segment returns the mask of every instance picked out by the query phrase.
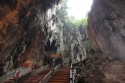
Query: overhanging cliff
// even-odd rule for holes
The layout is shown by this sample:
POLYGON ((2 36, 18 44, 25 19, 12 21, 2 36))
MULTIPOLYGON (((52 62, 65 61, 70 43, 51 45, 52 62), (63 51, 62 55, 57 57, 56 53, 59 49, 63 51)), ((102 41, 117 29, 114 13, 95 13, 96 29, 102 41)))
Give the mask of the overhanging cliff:
POLYGON ((92 8, 89 14, 88 25, 87 30, 88 36, 92 46, 95 51, 94 55, 92 57, 88 58, 81 62, 77 68, 78 72, 77 70, 76 80, 78 79, 77 83, 125 83, 125 70, 124 72, 125 68, 125 32, 125 0, 93 0, 92 8))
POLYGON ((46 18, 47 18, 46 12, 48 9, 53 7, 53 5, 58 4, 60 0, 9 0, 11 1, 5 0, 1 0, 0 3, 0 63, 1 65, 4 64, 6 68, 7 71, 11 70, 13 67, 26 66, 29 64, 33 64, 42 65, 42 62, 44 58, 45 53, 44 50, 44 45, 46 40, 46 36, 48 35, 47 31, 48 25, 47 27, 48 22, 46 18))
POLYGON ((92 46, 96 52, 100 52, 103 57, 107 57, 111 59, 119 59, 123 61, 125 61, 125 30, 125 8, 124 3, 125 5, 125 0, 93 0, 93 3, 91 11, 89 15, 88 26, 88 35, 91 42, 92 46))

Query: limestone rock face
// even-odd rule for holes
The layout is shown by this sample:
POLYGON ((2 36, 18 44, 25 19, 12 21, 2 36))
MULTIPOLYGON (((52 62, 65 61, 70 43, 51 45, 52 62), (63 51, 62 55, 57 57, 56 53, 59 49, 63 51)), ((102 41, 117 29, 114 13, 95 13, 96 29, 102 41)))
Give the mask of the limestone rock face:
POLYGON ((87 29, 89 38, 91 42, 92 46, 96 52, 100 52, 100 53, 104 54, 105 57, 109 57, 115 59, 120 59, 121 61, 125 61, 125 4, 125 0, 93 0, 93 3, 91 11, 89 14, 88 27, 87 29))
POLYGON ((5 63, 11 64, 13 60, 13 63, 14 67, 22 66, 26 64, 34 64, 41 65, 45 54, 44 51, 44 46, 46 38, 47 33, 46 28, 47 30, 46 21, 46 13, 47 9, 52 7, 54 4, 59 3, 60 0, 9 0, 11 1, 5 0, 1 0, 0 3, 0 64, 4 64, 7 65, 5 63))
POLYGON ((76 77, 77 83, 125 83, 125 73, 124 69, 125 71, 125 67, 124 63, 118 60, 113 60, 106 58, 104 58, 99 55, 95 53, 94 56, 93 56, 90 58, 85 59, 79 63, 75 64, 76 66, 77 64, 77 72, 76 77))

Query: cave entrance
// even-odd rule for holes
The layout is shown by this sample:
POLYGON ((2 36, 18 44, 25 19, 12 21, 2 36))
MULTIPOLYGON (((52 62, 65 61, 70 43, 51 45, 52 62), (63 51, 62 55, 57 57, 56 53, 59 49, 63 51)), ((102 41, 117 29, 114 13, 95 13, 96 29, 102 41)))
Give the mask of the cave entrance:
MULTIPOLYGON (((91 8, 92 2, 92 0, 62 0, 61 7, 58 6, 59 8, 55 15, 55 13, 52 12, 50 14, 50 11, 54 11, 55 12, 56 8, 54 9, 49 9, 47 12, 48 16, 52 19, 51 20, 48 24, 50 26, 51 26, 49 33, 47 42, 45 46, 45 50, 46 54, 45 58, 44 63, 49 63, 47 58, 48 58, 49 55, 54 53, 61 54, 63 59, 63 61, 62 61, 64 66, 69 66, 71 62, 72 63, 78 62, 86 58, 86 50, 87 52, 85 45, 82 44, 89 40, 87 38, 86 28, 88 24, 87 20, 88 18, 88 16, 87 16, 91 8)), ((51 59, 54 60, 54 59, 55 58, 51 59)))
POLYGON ((93 3, 93 0, 68 0, 67 3, 68 9, 67 13, 68 11, 68 15, 69 17, 73 17, 78 20, 79 20, 86 17, 88 12, 90 11, 92 3, 93 3))
POLYGON ((70 65, 67 63, 76 63, 87 58, 87 51, 90 52, 90 47, 85 47, 88 45, 84 45, 87 41, 88 43, 88 38, 86 28, 87 30, 88 20, 87 22, 88 18, 88 14, 91 9, 91 6, 93 2, 93 0, 62 0, 63 3, 62 4, 61 14, 60 19, 61 17, 61 22, 63 22, 63 27, 60 31, 60 42, 63 42, 60 45, 61 50, 63 54, 61 55, 65 58, 63 58, 63 63, 67 65, 70 65), (66 59, 70 58, 69 59, 69 60, 66 59))

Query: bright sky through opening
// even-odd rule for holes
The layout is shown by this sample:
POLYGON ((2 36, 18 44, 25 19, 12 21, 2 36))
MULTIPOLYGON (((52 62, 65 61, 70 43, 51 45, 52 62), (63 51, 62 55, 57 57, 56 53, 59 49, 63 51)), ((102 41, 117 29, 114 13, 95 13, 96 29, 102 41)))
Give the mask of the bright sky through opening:
POLYGON ((75 17, 75 19, 80 19, 86 17, 87 12, 90 11, 92 3, 92 0, 68 0, 67 4, 68 8, 69 6, 68 13, 69 18, 71 15, 75 17))

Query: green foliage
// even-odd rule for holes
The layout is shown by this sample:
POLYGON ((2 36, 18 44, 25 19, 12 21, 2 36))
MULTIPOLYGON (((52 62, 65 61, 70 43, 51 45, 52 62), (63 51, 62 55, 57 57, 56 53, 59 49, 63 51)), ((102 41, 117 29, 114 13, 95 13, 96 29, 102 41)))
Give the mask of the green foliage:
POLYGON ((89 18, 85 17, 87 18, 83 18, 80 20, 76 20, 76 23, 75 23, 78 28, 81 24, 83 27, 87 27, 87 23, 88 25, 87 20, 89 18))
POLYGON ((73 28, 78 28, 81 24, 83 26, 87 26, 87 17, 83 18, 80 20, 76 20, 74 16, 70 16, 69 18, 67 11, 68 7, 67 4, 67 0, 62 0, 62 5, 60 13, 60 18, 63 23, 67 26, 69 26, 73 28))
POLYGON ((66 58, 63 58, 63 66, 70 66, 70 59, 66 58))

